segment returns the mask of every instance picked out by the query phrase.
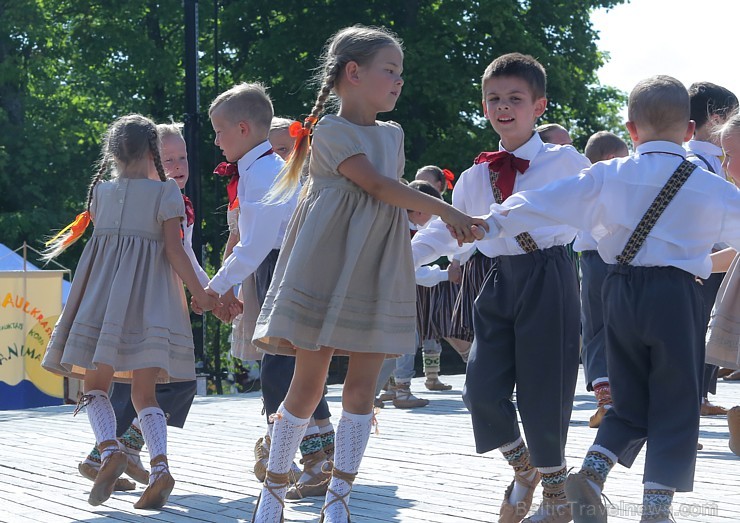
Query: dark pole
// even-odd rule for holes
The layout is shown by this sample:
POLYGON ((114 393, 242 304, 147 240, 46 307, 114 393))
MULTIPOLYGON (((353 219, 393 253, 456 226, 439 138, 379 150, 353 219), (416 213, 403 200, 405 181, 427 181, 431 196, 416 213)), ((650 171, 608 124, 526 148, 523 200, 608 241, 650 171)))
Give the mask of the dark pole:
MULTIPOLYGON (((184 130, 189 162, 189 178, 185 189, 186 193, 193 202, 195 211, 195 220, 193 234, 193 249, 198 260, 202 265, 201 204, 201 183, 199 169, 199 89, 197 47, 198 29, 198 0, 184 0, 185 36, 185 97, 186 111, 184 121, 184 130)), ((204 358, 203 335, 203 326, 193 328, 196 365, 203 366, 204 358)))

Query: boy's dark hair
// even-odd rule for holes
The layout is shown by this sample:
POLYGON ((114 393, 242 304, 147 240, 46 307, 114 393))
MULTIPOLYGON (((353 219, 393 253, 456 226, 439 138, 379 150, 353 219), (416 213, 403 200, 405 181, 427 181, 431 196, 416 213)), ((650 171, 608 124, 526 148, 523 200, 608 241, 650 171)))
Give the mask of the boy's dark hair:
POLYGON ((546 96, 546 72, 544 67, 532 56, 519 53, 509 53, 499 57, 489 64, 484 73, 482 79, 482 89, 486 81, 495 77, 515 77, 520 78, 526 82, 532 91, 534 99, 542 98, 546 96))
POLYGON ((628 119, 638 125, 647 126, 655 132, 664 132, 688 125, 690 109, 688 92, 682 83, 672 77, 664 75, 657 75, 638 82, 629 95, 628 106, 628 119))
POLYGON ((443 199, 440 193, 433 185, 426 181, 416 180, 409 183, 408 186, 413 189, 418 190, 423 193, 436 198, 443 199))
POLYGON ((732 115, 738 108, 738 99, 734 93, 727 89, 718 85, 708 82, 696 82, 691 85, 688 90, 691 104, 690 119, 696 121, 696 127, 699 128, 706 124, 711 115, 717 115, 724 119, 732 115))

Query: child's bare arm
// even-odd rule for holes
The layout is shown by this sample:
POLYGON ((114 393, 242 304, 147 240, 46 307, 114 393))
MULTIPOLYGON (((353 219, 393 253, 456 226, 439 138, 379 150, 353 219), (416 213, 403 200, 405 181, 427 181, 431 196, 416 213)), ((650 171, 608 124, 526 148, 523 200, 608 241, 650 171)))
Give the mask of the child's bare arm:
POLYGON ((734 258, 737 254, 736 250, 732 248, 727 248, 711 254, 712 266, 712 273, 722 273, 727 272, 734 258))

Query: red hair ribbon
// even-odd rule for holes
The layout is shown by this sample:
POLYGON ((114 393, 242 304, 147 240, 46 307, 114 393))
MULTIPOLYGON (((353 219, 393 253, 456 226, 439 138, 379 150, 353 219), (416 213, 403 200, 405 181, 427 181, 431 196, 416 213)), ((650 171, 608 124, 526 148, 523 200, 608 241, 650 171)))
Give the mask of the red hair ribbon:
POLYGON ((78 214, 74 221, 63 229, 50 240, 46 244, 47 248, 59 238, 68 232, 70 232, 69 236, 64 240, 62 245, 66 247, 74 242, 83 235, 91 220, 90 214, 87 210, 79 214, 78 214))
POLYGON ((214 169, 214 174, 221 176, 230 176, 231 178, 227 185, 227 191, 229 202, 229 210, 233 209, 237 198, 237 191, 239 176, 238 167, 236 163, 222 162, 214 169))
POLYGON ((450 170, 446 169, 442 169, 446 183, 447 189, 453 189, 453 185, 452 183, 455 179, 455 175, 450 170))
POLYGON ((291 137, 296 138, 301 138, 306 137, 310 134, 310 129, 299 122, 295 120, 289 127, 289 133, 291 137))

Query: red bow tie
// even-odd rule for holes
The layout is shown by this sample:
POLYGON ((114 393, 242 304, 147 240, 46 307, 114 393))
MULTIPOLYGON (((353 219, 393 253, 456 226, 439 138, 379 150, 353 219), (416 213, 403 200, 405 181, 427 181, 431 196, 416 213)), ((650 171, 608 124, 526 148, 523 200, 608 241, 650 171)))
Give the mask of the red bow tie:
POLYGON ((229 176, 231 177, 227 185, 227 191, 229 203, 229 209, 232 209, 237 197, 237 190, 239 178, 239 173, 237 163, 221 162, 214 170, 214 174, 221 176, 229 176))
POLYGON ((185 207, 186 221, 186 226, 192 226, 194 223, 194 209, 193 205, 191 201, 187 196, 183 195, 183 199, 185 207))
POLYGON ((507 199, 513 192, 516 174, 518 172, 524 173, 528 168, 530 163, 529 160, 521 159, 506 151, 500 151, 496 152, 483 152, 474 161, 475 164, 484 163, 489 163, 489 171, 499 173, 495 183, 501 192, 503 201, 507 199))

